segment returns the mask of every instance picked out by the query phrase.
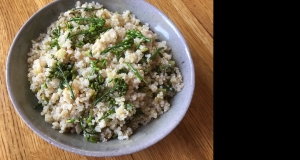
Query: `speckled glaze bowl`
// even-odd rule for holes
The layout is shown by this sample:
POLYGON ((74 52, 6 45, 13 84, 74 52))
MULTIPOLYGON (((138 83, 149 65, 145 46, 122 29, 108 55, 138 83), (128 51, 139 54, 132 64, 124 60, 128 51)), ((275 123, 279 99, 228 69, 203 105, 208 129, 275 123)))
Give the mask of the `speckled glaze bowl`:
MULTIPOLYGON (((28 72, 27 58, 27 54, 30 50, 31 44, 31 40, 36 39, 40 33, 44 33, 49 25, 56 20, 61 12, 64 12, 74 7, 77 0, 56 0, 42 8, 29 19, 20 30, 16 36, 10 48, 6 66, 6 79, 8 92, 15 109, 26 124, 38 135, 48 142, 62 149, 82 155, 99 157, 110 156, 118 156, 133 153, 147 148, 161 140, 166 136, 178 125, 185 115, 189 107, 193 95, 195 83, 194 74, 194 67, 188 47, 184 38, 180 32, 174 24, 166 15, 150 4, 142 0, 95 0, 111 11, 117 11, 121 13, 126 10, 130 10, 143 23, 149 23, 150 29, 157 33, 159 39, 167 41, 167 43, 172 49, 173 58, 176 62, 176 64, 181 70, 184 82, 184 86, 183 90, 175 95, 171 102, 171 106, 170 110, 147 125, 141 127, 131 136, 129 140, 125 140, 121 141, 116 139, 101 143, 95 143, 87 142, 82 135, 72 134, 66 133, 62 134, 51 128, 51 124, 46 123, 43 116, 40 115, 41 110, 32 108, 37 102, 36 98, 30 89, 27 76, 28 72)), ((88 0, 80 2, 92 2, 92 0, 88 0)))

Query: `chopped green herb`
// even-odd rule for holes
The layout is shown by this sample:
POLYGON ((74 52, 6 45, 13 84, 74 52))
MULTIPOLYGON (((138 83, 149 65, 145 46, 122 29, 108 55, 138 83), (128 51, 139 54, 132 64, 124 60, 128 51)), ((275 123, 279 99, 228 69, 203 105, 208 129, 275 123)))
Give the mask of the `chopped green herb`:
POLYGON ((143 39, 142 40, 147 42, 151 42, 151 39, 149 38, 147 38, 143 35, 142 35, 141 31, 140 31, 134 29, 127 31, 126 34, 128 37, 137 38, 143 39))
POLYGON ((74 118, 66 120, 67 123, 74 123, 75 121, 75 119, 74 118))
POLYGON ((97 78, 90 80, 90 82, 89 87, 93 89, 94 91, 95 89, 95 92, 92 97, 92 101, 93 100, 97 97, 101 90, 101 83, 102 85, 104 81, 101 75, 100 74, 97 78))
POLYGON ((97 73, 101 69, 106 66, 107 60, 105 59, 100 59, 102 60, 95 59, 97 60, 92 60, 90 61, 90 65, 93 70, 93 73, 91 74, 97 73))
POLYGON ((45 88, 48 88, 47 83, 46 85, 46 81, 42 86, 45 88))
POLYGON ((58 45, 58 40, 55 38, 54 40, 53 38, 50 45, 51 49, 56 46, 57 46, 58 51, 60 48, 59 43, 58 45))
POLYGON ((106 118, 112 114, 115 113, 115 109, 111 109, 107 111, 106 111, 104 115, 103 114, 103 118, 102 116, 98 121, 102 121, 101 120, 106 118))
POLYGON ((69 88, 71 95, 71 97, 74 101, 75 99, 75 97, 71 86, 70 86, 66 77, 63 70, 62 69, 60 61, 58 64, 57 62, 57 68, 59 69, 60 73, 63 78, 64 82, 67 86, 69 88))
POLYGON ((104 94, 95 101, 94 104, 95 105, 103 99, 110 94, 114 92, 118 92, 119 96, 122 96, 126 94, 124 93, 126 93, 128 89, 128 85, 123 79, 119 78, 115 78, 113 79, 114 85, 115 86, 110 89, 104 94))
POLYGON ((76 47, 82 47, 84 44, 89 43, 94 43, 97 38, 100 38, 100 33, 102 33, 112 28, 111 27, 105 28, 103 28, 103 27, 106 21, 104 18, 100 18, 95 15, 92 16, 88 18, 77 17, 79 18, 73 18, 67 22, 75 21, 80 24, 87 25, 89 25, 89 29, 85 30, 82 30, 74 34, 69 35, 68 38, 70 38, 72 42, 74 49, 74 45, 76 47), (85 36, 83 40, 81 41, 76 41, 76 38, 73 37, 84 34, 85 36))
POLYGON ((108 96, 106 96, 105 101, 108 102, 108 107, 114 107, 112 106, 117 105, 116 102, 115 98, 108 96))
POLYGON ((71 94, 71 97, 74 101, 75 99, 75 97, 72 89, 70 85, 69 84, 69 80, 70 82, 76 73, 76 71, 72 69, 74 64, 73 64, 69 62, 68 64, 64 64, 61 62, 57 60, 56 64, 55 66, 51 68, 50 75, 47 77, 51 79, 54 78, 58 78, 60 81, 59 88, 63 89, 65 87, 62 85, 66 85, 69 89, 71 94))
POLYGON ((92 57, 93 57, 92 53, 93 52, 89 51, 89 56, 92 57))
POLYGON ((116 55, 119 59, 121 56, 120 54, 124 52, 127 49, 131 48, 133 46, 134 42, 134 38, 141 38, 143 43, 144 41, 149 42, 152 41, 144 36, 143 36, 141 32, 134 29, 133 30, 129 30, 126 32, 126 36, 125 39, 113 46, 106 49, 101 52, 101 54, 104 54, 108 52, 112 52, 112 53, 116 54, 116 55))
POLYGON ((118 43, 114 46, 110 47, 106 49, 101 52, 102 55, 110 51, 115 54, 116 54, 119 59, 121 53, 123 53, 126 49, 131 48, 134 43, 134 39, 132 38, 125 38, 125 39, 118 43))
POLYGON ((162 47, 158 48, 151 56, 150 59, 153 60, 160 51, 164 49, 164 47, 162 47))
POLYGON ((49 98, 44 95, 46 94, 42 93, 41 95, 41 99, 47 102, 45 103, 46 105, 49 101, 49 98))
POLYGON ((58 38, 60 35, 61 28, 59 25, 56 29, 52 30, 51 34, 52 32, 52 38, 58 38))
POLYGON ((60 35, 61 28, 59 25, 56 29, 52 30, 51 34, 52 38, 51 43, 50 45, 51 49, 56 46, 57 46, 57 49, 60 49, 60 47, 58 43, 58 39, 60 35))
POLYGON ((71 23, 67 22, 66 23, 67 29, 69 30, 73 29, 73 25, 71 23))
POLYGON ((134 69, 132 65, 130 63, 126 62, 126 63, 128 66, 138 78, 147 84, 147 83, 144 79, 139 73, 136 69, 134 69))
POLYGON ((96 134, 87 134, 86 132, 85 137, 85 139, 90 142, 95 143, 97 143, 99 140, 99 136, 96 134))

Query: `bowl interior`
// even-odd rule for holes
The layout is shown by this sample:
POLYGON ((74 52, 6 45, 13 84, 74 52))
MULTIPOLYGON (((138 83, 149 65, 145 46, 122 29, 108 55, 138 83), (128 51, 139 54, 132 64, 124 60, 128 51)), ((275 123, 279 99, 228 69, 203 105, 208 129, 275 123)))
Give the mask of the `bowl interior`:
MULTIPOLYGON (((154 144, 163 138, 168 134, 177 126, 184 116, 190 104, 194 90, 194 68, 188 47, 182 35, 170 19, 164 14, 153 6, 148 3, 143 1, 125 0, 100 0, 94 1, 104 5, 104 7, 111 11, 117 11, 121 13, 126 10, 130 10, 143 23, 149 23, 150 29, 157 33, 159 40, 167 40, 167 45, 172 48, 173 59, 175 60, 176 64, 181 70, 185 86, 181 92, 177 93, 171 101, 171 106, 170 110, 157 119, 151 122, 147 125, 140 128, 133 134, 129 140, 119 141, 121 140, 112 140, 102 143, 95 143, 87 142, 82 135, 61 133, 51 128, 51 124, 46 123, 40 113, 42 111, 38 109, 33 109, 33 105, 37 104, 37 100, 30 89, 27 76, 28 72, 27 55, 31 47, 31 41, 37 38, 40 33, 44 33, 49 25, 56 20, 61 12, 64 12, 74 7, 77 0, 58 0, 49 4, 34 14, 25 24, 20 30, 12 43, 7 61, 7 71, 6 73, 7 87, 11 100, 17 112, 27 125, 38 135, 48 142, 62 149, 79 154, 90 156, 115 156, 133 153, 146 148, 154 144)), ((86 2, 92 2, 92 0, 87 0, 86 2)))

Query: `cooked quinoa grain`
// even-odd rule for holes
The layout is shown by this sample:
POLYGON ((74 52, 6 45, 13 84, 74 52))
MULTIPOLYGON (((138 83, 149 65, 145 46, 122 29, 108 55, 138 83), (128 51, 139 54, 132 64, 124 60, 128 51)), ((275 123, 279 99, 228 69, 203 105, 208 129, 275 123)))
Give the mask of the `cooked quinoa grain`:
POLYGON ((108 11, 101 3, 82 3, 78 1, 73 9, 60 14, 57 21, 53 22, 47 29, 47 33, 42 33, 37 39, 32 41, 32 47, 28 55, 28 62, 29 68, 28 79, 30 83, 30 88, 35 94, 42 109, 41 115, 45 116, 45 121, 51 124, 53 129, 57 129, 61 133, 68 132, 82 134, 89 142, 103 142, 113 138, 124 140, 128 139, 140 125, 144 125, 168 111, 172 107, 169 100, 184 87, 181 73, 172 57, 171 50, 167 45, 166 41, 159 41, 156 34, 150 30, 148 24, 141 24, 137 18, 127 10, 122 13, 108 11))

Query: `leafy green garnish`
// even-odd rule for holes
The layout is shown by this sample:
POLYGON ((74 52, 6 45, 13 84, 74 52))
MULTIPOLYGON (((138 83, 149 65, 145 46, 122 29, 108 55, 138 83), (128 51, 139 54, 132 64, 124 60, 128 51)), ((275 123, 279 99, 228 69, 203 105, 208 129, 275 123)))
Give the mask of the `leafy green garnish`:
POLYGON ((127 49, 131 48, 134 43, 134 39, 132 38, 130 38, 126 37, 125 39, 118 43, 114 46, 110 47, 106 49, 101 52, 102 55, 110 51, 111 52, 115 54, 117 54, 115 55, 119 58, 121 53, 122 53, 127 49))
POLYGON ((151 39, 149 38, 147 38, 143 35, 142 34, 140 31, 134 29, 127 31, 127 33, 126 33, 128 37, 132 37, 134 39, 135 38, 139 38, 143 40, 138 44, 137 43, 136 49, 138 49, 140 45, 140 43, 145 42, 151 42, 151 39))
POLYGON ((51 35, 52 38, 50 46, 52 48, 56 46, 57 46, 57 49, 60 49, 60 47, 58 43, 58 39, 60 35, 61 28, 59 25, 56 29, 52 30, 51 35))
POLYGON ((100 75, 94 79, 90 80, 90 82, 89 87, 93 89, 94 91, 95 89, 95 92, 92 97, 92 101, 93 100, 97 97, 101 90, 101 83, 102 85, 104 81, 101 75, 100 75))
POLYGON ((134 68, 133 67, 130 63, 126 62, 126 63, 131 70, 131 72, 132 70, 134 74, 141 80, 147 84, 148 84, 146 80, 145 82, 145 79, 140 75, 138 71, 134 68))
POLYGON ((160 51, 164 49, 164 47, 162 47, 158 48, 151 56, 150 59, 153 60, 156 56, 159 52, 160 54, 160 51))
POLYGON ((114 82, 114 86, 106 92, 94 102, 94 106, 95 105, 110 94, 116 92, 118 92, 118 95, 121 96, 125 95, 128 89, 128 85, 123 79, 119 78, 114 78, 113 81, 114 82))
POLYGON ((110 115, 114 113, 115 113, 115 109, 113 109, 115 108, 111 109, 105 112, 105 114, 97 121, 101 121, 101 120, 106 118, 110 115))
POLYGON ((101 52, 101 54, 104 54, 108 52, 112 52, 112 53, 116 54, 116 55, 119 59, 121 56, 120 54, 124 52, 125 50, 130 48, 132 47, 134 43, 134 39, 137 38, 143 39, 142 40, 142 42, 149 42, 152 40, 148 38, 144 37, 140 31, 133 29, 132 30, 128 30, 126 33, 126 35, 125 39, 113 46, 106 49, 101 52))
POLYGON ((102 33, 112 28, 111 27, 105 28, 103 28, 103 27, 106 21, 104 18, 100 18, 95 15, 94 15, 88 18, 77 17, 70 20, 67 22, 75 21, 80 24, 85 25, 89 25, 89 29, 85 30, 82 30, 77 33, 69 35, 68 38, 70 38, 73 44, 73 47, 82 47, 84 44, 89 43, 94 43, 97 38, 100 38, 100 33, 102 33), (84 39, 81 41, 75 40, 77 39, 73 37, 77 37, 79 35, 83 35, 81 34, 85 35, 84 39))
POLYGON ((70 62, 67 64, 63 64, 62 62, 58 61, 57 60, 55 67, 51 68, 50 75, 47 77, 51 79, 54 78, 58 78, 60 81, 60 88, 63 88, 63 85, 66 85, 70 91, 72 100, 75 100, 75 97, 72 88, 69 84, 69 80, 70 82, 74 76, 75 72, 76 72, 73 68, 73 66, 74 64, 70 62))

